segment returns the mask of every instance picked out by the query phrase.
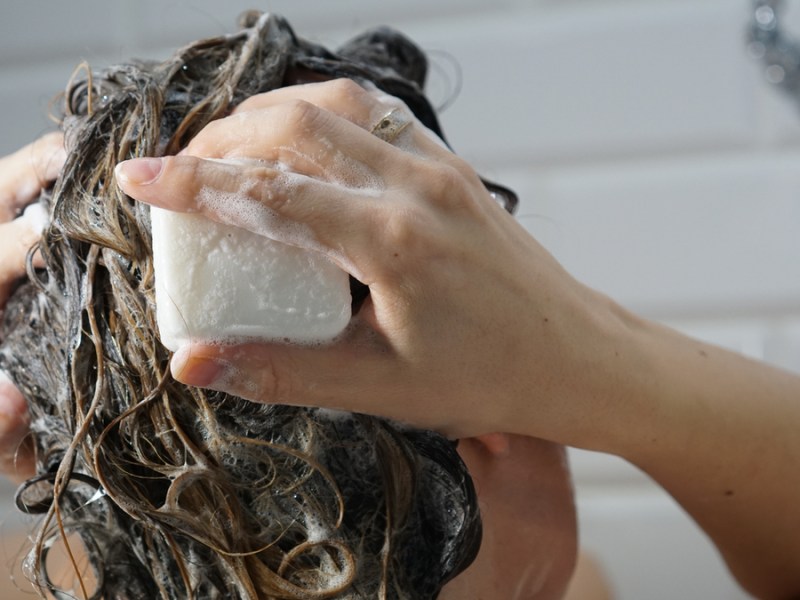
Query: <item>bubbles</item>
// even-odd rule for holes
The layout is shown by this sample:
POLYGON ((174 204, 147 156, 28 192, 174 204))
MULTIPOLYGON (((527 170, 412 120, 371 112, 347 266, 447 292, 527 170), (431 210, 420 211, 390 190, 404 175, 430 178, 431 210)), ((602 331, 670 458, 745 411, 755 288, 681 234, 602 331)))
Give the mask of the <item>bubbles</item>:
MULTIPOLYGON (((260 182, 252 179, 242 181, 239 190, 233 193, 218 190, 208 186, 202 187, 197 197, 198 206, 211 212, 224 222, 267 238, 296 246, 319 248, 319 245, 312 230, 306 225, 291 221, 277 213, 254 197, 255 189, 260 182)), ((269 189, 262 189, 257 193, 269 197, 269 189)))
POLYGON ((332 538, 332 530, 322 520, 312 513, 305 513, 305 524, 308 541, 314 543, 323 542, 332 538))
POLYGON ((353 413, 349 411, 340 410, 328 408, 317 408, 313 410, 317 413, 318 418, 325 421, 342 423, 352 421, 353 417, 353 413))
POLYGON ((769 6, 761 6, 756 9, 755 16, 756 21, 763 29, 771 29, 775 27, 776 23, 776 16, 774 10, 769 6))
POLYGON ((42 203, 37 202, 27 206, 24 211, 22 217, 24 219, 28 222, 33 230, 39 233, 43 232, 49 223, 49 215, 46 209, 42 203))
POLYGON ((766 69, 765 73, 767 81, 773 84, 780 84, 785 80, 786 74, 785 70, 782 66, 778 65, 769 65, 766 69))

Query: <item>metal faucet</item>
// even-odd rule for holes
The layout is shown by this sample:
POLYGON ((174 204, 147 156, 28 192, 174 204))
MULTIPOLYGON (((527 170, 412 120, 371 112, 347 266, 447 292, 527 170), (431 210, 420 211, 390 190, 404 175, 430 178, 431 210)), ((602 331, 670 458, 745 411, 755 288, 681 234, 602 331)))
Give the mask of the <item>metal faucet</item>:
POLYGON ((763 61, 766 66, 765 72, 767 80, 781 88, 800 102, 800 44, 780 29, 779 10, 783 4, 783 0, 754 0, 753 20, 750 28, 748 49, 751 55, 763 61))

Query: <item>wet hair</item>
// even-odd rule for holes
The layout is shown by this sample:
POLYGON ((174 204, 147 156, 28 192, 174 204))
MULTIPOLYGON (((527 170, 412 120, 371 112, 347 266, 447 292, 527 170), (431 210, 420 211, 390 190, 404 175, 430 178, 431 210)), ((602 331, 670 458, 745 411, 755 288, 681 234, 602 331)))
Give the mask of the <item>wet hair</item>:
MULTIPOLYGON (((23 511, 44 515, 25 566, 38 590, 62 598, 266 598, 299 599, 346 598, 431 599, 476 557, 481 529, 474 488, 451 440, 365 415, 255 403, 217 392, 184 386, 169 376, 170 353, 157 340, 149 209, 121 193, 112 177, 115 164, 128 158, 176 153, 211 120, 223 117, 247 97, 302 80, 304 72, 324 78, 347 77, 400 97, 428 127, 441 134, 434 112, 422 92, 427 61, 418 48, 403 36, 385 27, 360 36, 334 53, 297 37, 283 18, 248 12, 238 33, 189 44, 165 62, 132 62, 72 80, 66 89, 62 122, 69 157, 56 184, 40 196, 52 218, 39 246, 45 267, 37 270, 29 259, 29 278, 9 300, 4 316, 0 365, 28 399, 38 474, 20 487, 16 502, 23 511), (89 571, 76 577, 76 590, 60 590, 48 571, 48 553, 55 542, 70 539, 88 555, 89 571)), ((368 290, 353 281, 355 309, 368 290)))

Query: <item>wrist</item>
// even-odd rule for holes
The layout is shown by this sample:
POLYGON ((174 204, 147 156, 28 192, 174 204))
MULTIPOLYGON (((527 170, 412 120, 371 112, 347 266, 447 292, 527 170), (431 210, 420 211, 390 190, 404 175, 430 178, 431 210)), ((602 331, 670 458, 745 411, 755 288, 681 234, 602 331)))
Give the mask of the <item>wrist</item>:
POLYGON ((655 410, 659 404, 655 399, 659 386, 657 372, 657 354, 653 354, 654 340, 658 335, 658 326, 636 315, 605 296, 592 291, 596 298, 590 316, 590 329, 594 343, 587 346, 592 355, 586 359, 586 368, 575 376, 584 380, 580 401, 584 406, 584 415, 575 437, 570 445, 596 451, 624 456, 628 448, 640 444, 643 436, 647 436, 656 417, 655 410))
POLYGON ((606 391, 605 402, 609 408, 607 421, 597 418, 605 429, 592 439, 590 449, 619 456, 647 471, 658 470, 665 457, 679 457, 686 448, 697 448, 698 438, 707 437, 709 427, 721 427, 720 410, 733 417, 728 399, 736 395, 737 385, 732 381, 752 362, 722 349, 694 339, 663 325, 637 316, 617 306, 615 312, 619 318, 608 334, 615 348, 613 364, 607 371, 608 381, 613 383, 606 391))
POLYGON ((551 331, 536 342, 547 350, 545 355, 534 355, 524 392, 520 394, 520 405, 515 410, 509 432, 538 437, 566 445, 616 454, 630 443, 631 428, 638 427, 648 418, 646 405, 641 404, 642 391, 651 379, 652 365, 647 355, 647 340, 651 333, 651 324, 635 315, 596 291, 580 286, 577 293, 561 296, 559 316, 550 319, 551 331))

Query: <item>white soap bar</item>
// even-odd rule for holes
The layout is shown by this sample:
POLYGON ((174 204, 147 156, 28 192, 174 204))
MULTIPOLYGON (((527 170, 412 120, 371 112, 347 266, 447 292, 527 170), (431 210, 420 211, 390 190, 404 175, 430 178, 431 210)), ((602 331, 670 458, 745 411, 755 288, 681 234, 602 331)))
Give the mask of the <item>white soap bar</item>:
POLYGON ((348 323, 351 315, 351 300, 348 275, 321 254, 287 245, 243 229, 214 222, 198 214, 175 213, 152 207, 151 212, 158 328, 161 342, 173 352, 189 341, 216 342, 238 342, 255 339, 268 340, 278 339, 304 343, 328 341, 340 334, 348 323))

